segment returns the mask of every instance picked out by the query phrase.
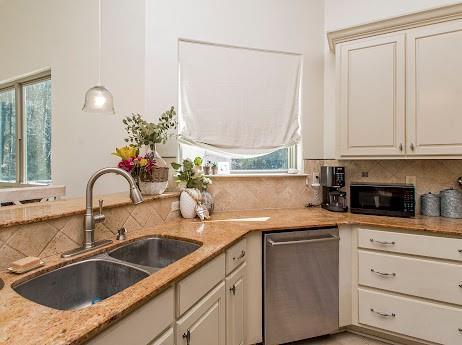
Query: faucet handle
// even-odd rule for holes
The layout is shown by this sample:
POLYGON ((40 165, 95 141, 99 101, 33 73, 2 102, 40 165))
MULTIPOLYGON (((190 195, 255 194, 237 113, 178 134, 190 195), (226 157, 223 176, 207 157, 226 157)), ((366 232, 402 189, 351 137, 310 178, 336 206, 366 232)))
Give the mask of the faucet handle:
POLYGON ((96 224, 97 223, 104 222, 105 221, 105 217, 102 212, 103 210, 103 206, 104 200, 100 199, 99 201, 98 199, 99 207, 99 214, 94 216, 94 220, 96 224))

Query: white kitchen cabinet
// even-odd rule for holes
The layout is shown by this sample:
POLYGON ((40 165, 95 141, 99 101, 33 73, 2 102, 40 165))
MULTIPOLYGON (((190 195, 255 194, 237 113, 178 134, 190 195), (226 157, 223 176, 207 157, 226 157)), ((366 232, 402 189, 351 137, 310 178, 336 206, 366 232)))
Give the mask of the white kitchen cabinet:
POLYGON ((247 308, 246 299, 246 263, 244 263, 226 278, 226 332, 227 336, 226 345, 245 345, 246 326, 247 322, 246 317, 246 306, 247 308))
POLYGON ((158 338, 163 331, 173 324, 174 320, 174 289, 170 288, 130 314, 104 331, 88 342, 89 345, 108 345, 119 344, 142 345, 174 345, 166 340, 162 342, 157 342, 158 338), (156 340, 152 343, 155 338, 156 340))
POLYGON ((339 46, 339 53, 337 63, 339 78, 339 121, 340 153, 341 157, 356 156, 399 156, 403 154, 405 143, 405 34, 399 33, 391 35, 381 36, 346 43, 339 46))
POLYGON ((148 345, 174 345, 174 335, 173 328, 169 328, 168 330, 157 339, 155 340, 151 343, 148 345))
POLYGON ((462 343, 462 310, 458 308, 453 307, 442 304, 429 302, 387 293, 360 288, 359 291, 359 323, 366 325, 413 337, 446 345, 457 345, 462 343))
POLYGON ((337 145, 338 157, 343 158, 429 158, 437 156, 450 158, 462 156, 462 96, 462 20, 454 20, 391 33, 363 38, 342 43, 337 46, 337 104, 338 110, 337 129, 339 141, 337 145))
POLYGON ((225 303, 225 282, 222 282, 190 309, 181 319, 177 321, 176 338, 176 345, 225 345, 226 340, 225 335, 226 324, 225 303))
POLYGON ((462 64, 462 21, 458 20, 410 30, 407 34, 407 119, 408 141, 407 150, 410 155, 462 155, 462 64))

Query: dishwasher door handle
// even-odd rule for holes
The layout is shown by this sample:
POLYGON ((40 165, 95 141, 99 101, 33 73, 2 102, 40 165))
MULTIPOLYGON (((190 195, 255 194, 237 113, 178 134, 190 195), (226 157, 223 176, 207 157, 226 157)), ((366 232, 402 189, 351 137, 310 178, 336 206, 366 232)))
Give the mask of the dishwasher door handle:
POLYGON ((283 246, 288 245, 305 244, 316 243, 330 241, 338 241, 341 239, 337 236, 331 235, 328 237, 319 238, 307 239, 290 241, 278 242, 271 240, 273 239, 268 239, 268 241, 271 245, 272 246, 283 246))

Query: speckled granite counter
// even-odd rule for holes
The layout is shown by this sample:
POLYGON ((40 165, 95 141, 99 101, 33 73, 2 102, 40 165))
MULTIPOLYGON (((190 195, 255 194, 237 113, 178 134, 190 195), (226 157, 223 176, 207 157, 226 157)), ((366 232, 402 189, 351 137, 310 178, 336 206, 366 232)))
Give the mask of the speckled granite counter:
POLYGON ((317 208, 308 209, 266 210, 218 213, 213 216, 213 220, 204 223, 188 220, 177 220, 154 227, 135 231, 129 234, 128 240, 114 244, 89 254, 68 260, 64 260, 57 256, 49 258, 45 267, 21 276, 1 273, 0 277, 5 281, 5 286, 0 292, 0 344, 19 345, 38 344, 42 345, 81 344, 163 291, 167 288, 221 253, 227 248, 251 231, 266 231, 280 229, 332 226, 343 224, 357 224, 418 231, 423 233, 450 236, 462 236, 462 220, 420 217, 413 219, 408 219, 332 213, 317 208), (11 288, 11 284, 23 281, 44 272, 121 245, 129 241, 151 235, 158 235, 193 240, 203 244, 198 250, 119 293, 93 306, 73 311, 59 311, 36 304, 15 293, 11 288))
MULTIPOLYGON (((85 210, 85 197, 79 197, 49 202, 39 203, 2 207, 0 214, 0 228, 8 227, 16 225, 26 224, 80 214, 84 214, 85 210)), ((132 204, 128 192, 123 193, 117 193, 101 196, 94 196, 94 201, 93 203, 95 210, 98 204, 98 199, 104 199, 104 209, 132 204)), ((179 196, 180 192, 168 192, 160 195, 144 196, 145 201, 160 199, 170 198, 179 196)))

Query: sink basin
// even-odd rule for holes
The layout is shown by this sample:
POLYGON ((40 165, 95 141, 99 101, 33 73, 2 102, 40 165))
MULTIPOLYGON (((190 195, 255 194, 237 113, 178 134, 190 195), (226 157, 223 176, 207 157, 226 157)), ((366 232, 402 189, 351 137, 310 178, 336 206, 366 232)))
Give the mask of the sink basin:
POLYGON ((63 267, 32 279, 13 287, 14 290, 22 296, 37 303, 56 309, 63 310, 79 309, 89 306, 105 299, 125 289, 150 275, 148 273, 130 266, 119 263, 98 259, 90 259, 63 267))
POLYGON ((201 245, 186 241, 168 238, 156 237, 150 237, 152 238, 141 239, 128 244, 109 253, 110 257, 123 261, 138 265, 146 266, 155 269, 160 269, 180 259, 198 249, 201 245))

